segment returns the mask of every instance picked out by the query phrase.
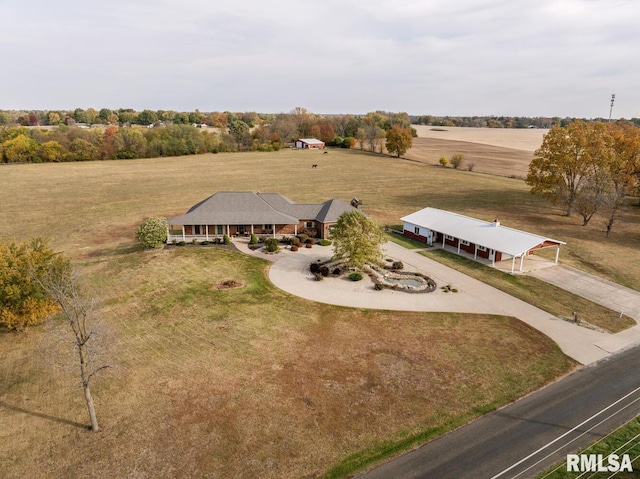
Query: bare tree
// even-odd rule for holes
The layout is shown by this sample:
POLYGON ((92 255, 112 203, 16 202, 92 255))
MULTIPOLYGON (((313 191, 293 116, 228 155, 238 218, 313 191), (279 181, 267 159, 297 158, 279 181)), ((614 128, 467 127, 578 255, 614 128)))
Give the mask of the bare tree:
POLYGON ((100 371, 111 366, 102 363, 97 356, 95 346, 104 330, 99 314, 99 301, 89 292, 76 271, 69 268, 68 264, 61 261, 57 264, 53 263, 51 268, 39 275, 36 279, 44 289, 61 308, 62 316, 67 327, 67 335, 73 347, 75 359, 79 368, 81 382, 88 411, 92 431, 97 432, 99 428, 93 399, 90 389, 91 379, 100 371))

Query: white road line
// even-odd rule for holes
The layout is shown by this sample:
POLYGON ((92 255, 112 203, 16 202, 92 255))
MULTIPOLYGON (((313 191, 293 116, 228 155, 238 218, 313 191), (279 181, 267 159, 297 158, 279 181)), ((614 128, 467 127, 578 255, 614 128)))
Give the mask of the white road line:
POLYGON ((495 475, 490 479, 496 479, 502 476, 547 448, 565 437, 606 411, 640 390, 640 386, 629 393, 595 414, 565 433, 540 448, 514 464, 495 475))
POLYGON ((637 398, 630 403, 619 409, 596 424, 592 426, 581 434, 575 437, 571 440, 565 443, 542 458, 511 478, 514 479, 526 472, 530 469, 534 467, 554 454, 570 444, 588 433, 597 427, 613 417, 640 400, 640 398, 637 398))

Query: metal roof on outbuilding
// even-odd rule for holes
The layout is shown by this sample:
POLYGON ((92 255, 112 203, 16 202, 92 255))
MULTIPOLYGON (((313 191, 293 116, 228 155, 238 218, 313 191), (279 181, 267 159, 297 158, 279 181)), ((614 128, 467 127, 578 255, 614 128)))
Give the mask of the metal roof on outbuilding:
POLYGON ((498 222, 489 222, 442 210, 429 207, 401 218, 402 221, 408 223, 447 235, 514 256, 519 256, 542 244, 549 243, 557 245, 567 244, 565 242, 523 231, 503 226, 498 222))

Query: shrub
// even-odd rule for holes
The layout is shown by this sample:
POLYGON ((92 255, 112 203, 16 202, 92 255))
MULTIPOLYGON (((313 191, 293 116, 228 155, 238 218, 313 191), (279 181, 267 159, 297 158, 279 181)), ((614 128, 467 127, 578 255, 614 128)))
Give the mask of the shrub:
POLYGON ((308 238, 303 242, 306 244, 313 244, 314 242, 313 238, 308 238))
POLYGON ((279 250, 279 241, 275 238, 267 238, 264 243, 266 251, 271 253, 276 252, 279 250))
POLYGON ((223 244, 226 245, 230 245, 231 243, 231 238, 226 234, 224 234, 223 239, 223 244))
POLYGON ((463 155, 458 153, 459 154, 456 154, 452 155, 450 162, 454 169, 458 169, 462 166, 463 160, 463 155))
POLYGON ((249 244, 256 244, 258 243, 258 239, 257 235, 253 234, 252 233, 250 239, 249 244))
POLYGON ((311 263, 310 265, 310 269, 311 273, 315 273, 319 272, 320 268, 320 265, 317 263, 311 263))
POLYGON ((211 242, 206 240, 201 243, 203 245, 209 245, 210 243, 211 242))
POLYGON ((382 284, 378 283, 376 283, 374 287, 374 289, 380 291, 384 289, 384 286, 382 284))
POLYGON ((329 246, 333 243, 330 240, 326 239, 321 239, 318 244, 322 246, 329 246))
POLYGON ((300 243, 304 243, 308 238, 308 235, 303 233, 301 233, 297 235, 297 237, 300 242, 300 243))
POLYGON ((396 270, 400 270, 404 268, 404 265, 402 261, 394 261, 392 265, 392 269, 396 270))
POLYGON ((186 244, 185 241, 180 241, 176 244, 179 246, 184 246, 186 244))
POLYGON ((163 247, 164 243, 167 239, 167 234, 168 226, 165 218, 149 218, 136 229, 137 238, 145 248, 151 248, 158 249, 163 247))
POLYGON ((340 268, 336 267, 333 271, 332 273, 335 275, 340 275, 341 273, 341 272, 340 268))
POLYGON ((467 168, 469 172, 472 172, 475 166, 475 163, 472 162, 468 164, 467 168))
POLYGON ((329 274, 329 268, 326 266, 322 266, 321 268, 320 266, 319 272, 322 276, 327 277, 329 274))
POLYGON ((294 237, 290 238, 290 241, 289 241, 292 246, 298 246, 298 248, 301 244, 300 240, 296 237, 294 237))
POLYGON ((192 239, 192 244, 195 245, 197 244, 197 239, 195 238, 192 239))
POLYGON ((315 280, 317 281, 321 281, 325 278, 319 273, 315 273, 314 276, 315 280))
POLYGON ((362 280, 363 277, 361 273, 357 272, 352 272, 354 273, 349 274, 349 279, 352 281, 358 281, 362 280))
POLYGON ((294 245, 291 246, 291 251, 296 252, 294 251, 298 251, 299 247, 298 249, 298 246, 294 245))
POLYGON ((448 163, 448 159, 444 156, 443 156, 439 159, 439 163, 445 168, 448 163))

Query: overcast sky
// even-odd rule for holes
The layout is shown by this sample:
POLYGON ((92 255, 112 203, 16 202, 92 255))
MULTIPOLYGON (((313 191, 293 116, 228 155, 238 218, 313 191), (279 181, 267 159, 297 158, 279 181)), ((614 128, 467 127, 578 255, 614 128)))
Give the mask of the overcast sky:
POLYGON ((301 0, 240 0, 232 3, 213 0, 0 0, 0 109, 146 108, 176 110, 286 112, 299 105, 315 113, 365 113, 376 109, 414 114, 608 117, 611 94, 617 94, 612 117, 640 117, 640 0, 327 0, 310 2, 301 0))

